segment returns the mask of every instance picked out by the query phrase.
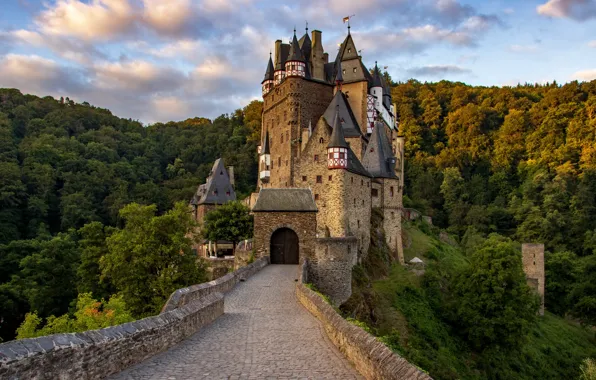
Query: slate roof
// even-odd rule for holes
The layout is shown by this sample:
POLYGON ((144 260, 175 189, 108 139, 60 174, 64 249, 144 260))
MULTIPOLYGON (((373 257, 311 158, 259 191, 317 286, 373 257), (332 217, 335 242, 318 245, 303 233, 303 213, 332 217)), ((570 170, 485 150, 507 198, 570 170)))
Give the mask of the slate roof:
POLYGON ((310 189, 296 188, 272 188, 268 189, 260 189, 258 200, 252 210, 254 212, 269 212, 274 211, 297 212, 317 212, 318 210, 310 189))
POLYGON ((229 176, 222 159, 218 158, 215 162, 205 184, 200 185, 197 190, 190 203, 193 205, 208 204, 223 204, 227 202, 236 200, 236 195, 233 186, 231 185, 229 176))
POLYGON ((362 164, 371 175, 376 178, 397 178, 395 172, 395 158, 392 152, 392 149, 384 129, 385 127, 384 123, 377 121, 374 128, 373 132, 370 137, 367 147, 362 160, 362 164))
POLYGON ((274 69, 272 59, 270 53, 270 56, 266 71, 265 75, 264 76, 263 82, 269 80, 274 80, 274 69))
POLYGON ((372 83, 372 87, 383 87, 383 82, 382 77, 378 68, 377 63, 376 61, 375 64, 375 68, 374 68, 372 77, 373 79, 372 83))
POLYGON ((357 137, 362 136, 362 133, 345 95, 342 91, 337 91, 334 97, 323 115, 328 124, 332 127, 337 107, 339 105, 339 116, 342 124, 344 136, 347 137, 357 137))
POLYGON ((347 170, 356 174, 357 174, 368 177, 372 177, 373 176, 369 173, 358 159, 354 152, 349 147, 348 149, 348 163, 347 170))
POLYGON ((289 61, 296 61, 305 62, 304 54, 303 53, 298 42, 295 32, 294 34, 290 49, 286 62, 289 61))
POLYGON ((346 141, 344 136, 343 129, 340 122, 339 115, 339 107, 336 107, 336 111, 333 123, 333 128, 329 143, 327 147, 330 148, 335 147, 350 148, 346 141))
POLYGON ((291 45, 282 43, 278 52, 277 53, 275 60, 275 70, 285 70, 285 64, 290 50, 290 46, 291 45))
POLYGON ((341 61, 338 61, 337 64, 336 70, 335 81, 336 83, 341 82, 343 82, 343 76, 342 72, 341 61))
POLYGON ((301 38, 299 41, 299 45, 301 49, 306 61, 309 61, 310 59, 312 48, 312 42, 307 32, 301 38))

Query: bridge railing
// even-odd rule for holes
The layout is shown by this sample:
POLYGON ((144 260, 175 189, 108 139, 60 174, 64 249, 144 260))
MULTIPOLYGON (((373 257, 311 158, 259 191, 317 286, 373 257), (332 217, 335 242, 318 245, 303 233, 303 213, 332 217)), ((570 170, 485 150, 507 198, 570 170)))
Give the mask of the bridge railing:
POLYGON ((11 341, 0 345, 0 379, 100 379, 121 371, 167 349, 185 339, 216 319, 224 313, 224 294, 233 288, 236 283, 249 277, 268 264, 267 258, 258 260, 251 264, 214 281, 177 290, 171 295, 161 314, 132 322, 97 330, 75 333, 57 334, 35 338, 11 341))

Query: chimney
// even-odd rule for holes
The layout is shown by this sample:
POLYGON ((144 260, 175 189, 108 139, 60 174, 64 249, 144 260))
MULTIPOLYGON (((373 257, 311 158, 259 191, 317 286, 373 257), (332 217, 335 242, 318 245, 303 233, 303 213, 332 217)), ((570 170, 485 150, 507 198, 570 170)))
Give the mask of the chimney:
POLYGON ((324 70, 325 58, 324 49, 322 43, 322 35, 321 31, 313 30, 312 33, 312 40, 311 61, 313 66, 311 75, 312 75, 314 79, 323 80, 325 79, 324 70))
POLYGON ((229 166, 228 169, 228 174, 230 179, 230 183, 234 189, 235 187, 234 169, 234 167, 233 166, 229 166))
POLYGON ((282 40, 276 40, 275 43, 275 59, 274 66, 276 70, 279 63, 280 65, 281 63, 281 48, 282 40))

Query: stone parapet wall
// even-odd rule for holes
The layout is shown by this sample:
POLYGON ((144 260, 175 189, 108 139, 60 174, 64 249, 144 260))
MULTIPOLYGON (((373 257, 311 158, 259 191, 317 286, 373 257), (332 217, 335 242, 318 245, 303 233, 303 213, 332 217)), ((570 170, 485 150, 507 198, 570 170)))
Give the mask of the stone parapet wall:
POLYGON ((233 288, 235 284, 248 278, 268 264, 268 256, 214 281, 177 290, 171 296, 159 315, 132 322, 97 330, 76 333, 56 334, 37 338, 18 340, 0 344, 0 379, 101 379, 121 371, 171 347, 195 333, 204 326, 212 322, 224 313, 224 294, 233 288))
POLYGON ((331 302, 335 305, 340 305, 349 299, 352 293, 351 283, 352 277, 352 268, 357 263, 358 242, 357 238, 353 236, 351 237, 329 238, 322 238, 316 239, 315 254, 309 261, 307 269, 308 273, 308 282, 313 283, 315 287, 330 298, 331 302))
POLYGON ((8 342, 0 345, 0 379, 100 379, 121 371, 167 349, 188 337, 223 314, 224 310, 224 298, 222 293, 212 293, 200 299, 195 300, 180 308, 155 316, 132 322, 99 330, 94 330, 78 333, 58 334, 36 338, 8 342))
POLYGON ((197 299, 199 299, 213 293, 226 293, 232 289, 239 282, 253 275, 269 263, 269 257, 263 257, 244 267, 242 267, 215 280, 208 282, 176 290, 170 297, 162 309, 162 313, 170 311, 183 306, 197 299))
POLYGON ((403 358, 392 351, 386 346, 361 328, 350 323, 344 319, 328 304, 317 294, 303 285, 299 283, 296 287, 297 297, 304 307, 322 322, 327 335, 333 344, 354 364, 356 369, 367 379, 391 380, 396 379, 404 380, 408 379, 425 380, 431 380, 430 376, 416 367, 403 358))

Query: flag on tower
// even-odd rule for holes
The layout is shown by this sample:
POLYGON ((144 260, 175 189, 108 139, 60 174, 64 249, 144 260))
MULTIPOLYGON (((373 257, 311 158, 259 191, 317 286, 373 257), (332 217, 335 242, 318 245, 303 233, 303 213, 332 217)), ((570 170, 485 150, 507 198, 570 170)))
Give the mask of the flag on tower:
POLYGON ((350 16, 345 17, 343 19, 343 23, 345 23, 349 21, 350 20, 350 16))

